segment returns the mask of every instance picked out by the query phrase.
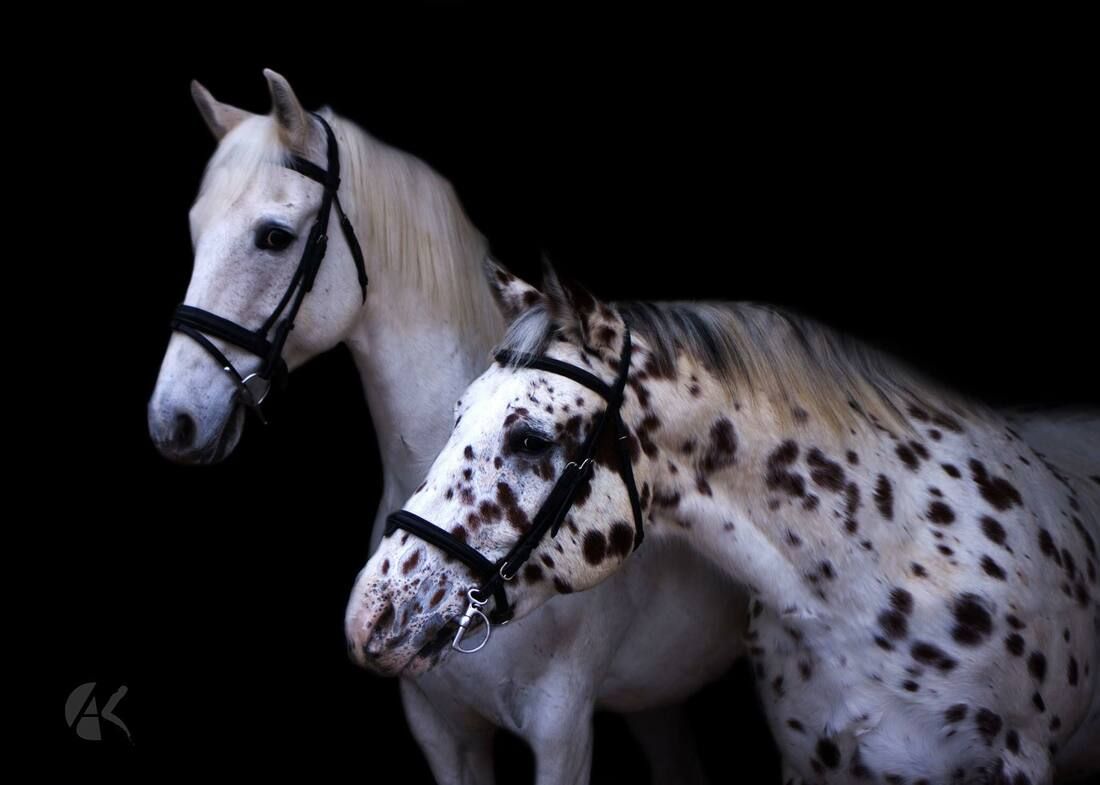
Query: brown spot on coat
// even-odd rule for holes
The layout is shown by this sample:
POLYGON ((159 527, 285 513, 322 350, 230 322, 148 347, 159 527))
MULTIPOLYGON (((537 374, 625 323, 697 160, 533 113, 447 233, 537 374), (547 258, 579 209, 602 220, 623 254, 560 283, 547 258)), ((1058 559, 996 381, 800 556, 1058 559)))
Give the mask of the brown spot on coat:
POLYGON ((1050 533, 1046 528, 1039 529, 1038 541, 1041 552, 1046 556, 1056 562, 1058 566, 1062 566, 1062 559, 1050 533))
POLYGON ((919 467, 919 461, 916 455, 909 446, 903 444, 897 446, 896 453, 906 467, 915 472, 919 467))
POLYGON ((815 448, 808 453, 806 461, 811 468, 810 476, 813 482, 821 487, 834 492, 838 492, 842 489, 845 477, 843 469, 838 463, 828 460, 819 449, 815 448))
POLYGON ((1004 527, 996 520, 989 516, 983 516, 980 522, 983 532, 988 539, 998 545, 1003 545, 1005 541, 1006 535, 1004 527))
POLYGON ((479 506, 479 511, 486 523, 493 523, 500 520, 503 514, 502 508, 496 503, 489 500, 483 500, 479 506))
POLYGON ((1078 516, 1074 515, 1071 520, 1075 529, 1079 534, 1083 540, 1088 551, 1092 555, 1096 555, 1096 547, 1094 539, 1090 533, 1085 528, 1078 516))
POLYGON ((893 520, 893 494, 892 485, 890 481, 885 475, 879 474, 873 496, 876 506, 883 518, 889 520, 893 520))
POLYGON ((555 576, 553 582, 555 588, 559 593, 566 594, 573 593, 573 587, 559 576, 555 576))
POLYGON ((789 471, 788 467, 794 463, 798 456, 798 447, 792 440, 786 440, 769 455, 767 462, 765 479, 768 489, 781 489, 793 496, 801 497, 805 495, 805 482, 802 477, 789 471))
POLYGON ((1030 674, 1040 683, 1044 681, 1047 669, 1046 659, 1042 652, 1036 650, 1031 653, 1028 660, 1028 669, 1030 674))
POLYGON ((914 660, 922 664, 934 667, 944 673, 948 673, 958 665, 957 661, 936 645, 928 642, 918 641, 911 646, 910 653, 914 660))
POLYGON ((971 459, 969 465, 973 481, 978 485, 980 492, 984 499, 996 509, 1002 511, 1010 509, 1013 505, 1022 506, 1022 499, 1016 488, 1003 478, 989 475, 983 464, 975 459, 971 459))
POLYGON ((1025 642, 1021 635, 1017 633, 1010 633, 1004 640, 1005 646, 1007 651, 1014 656, 1022 656, 1025 646, 1025 642))
POLYGON ((613 524, 609 533, 609 540, 606 552, 610 555, 616 555, 620 557, 624 557, 629 554, 633 547, 636 534, 633 526, 621 521, 613 524))
POLYGON ((736 463, 737 440, 732 423, 726 418, 721 418, 713 424, 709 436, 709 440, 703 453, 699 465, 702 472, 709 474, 720 469, 736 463))
POLYGON ((988 709, 983 707, 979 709, 975 716, 975 724, 980 734, 988 745, 991 745, 996 736, 998 735, 1003 725, 1002 717, 988 709))
POLYGON ((953 614, 956 621, 951 633, 954 640, 962 645, 971 646, 978 645, 991 634, 993 626, 992 618, 981 597, 972 593, 963 593, 956 598, 953 607, 953 614))
POLYGON ((586 533, 583 541, 582 549, 585 559, 589 564, 596 565, 600 564, 604 560, 607 550, 607 542, 603 533, 595 530, 591 530, 586 533))
POLYGON ((949 707, 945 712, 945 720, 949 723, 956 723, 962 721, 966 717, 968 709, 967 705, 962 703, 958 703, 949 707))
POLYGON ((997 562, 987 555, 983 555, 980 564, 984 572, 988 575, 998 580, 1002 581, 1006 580, 1006 574, 1004 570, 997 562))
POLYGON ((929 506, 926 514, 929 520, 933 523, 943 525, 949 525, 953 523, 955 519, 955 515, 952 509, 945 503, 941 501, 933 501, 929 506))
POLYGON ((497 482, 497 500, 510 524, 518 531, 524 532, 531 526, 527 515, 519 506, 511 488, 507 483, 497 482))

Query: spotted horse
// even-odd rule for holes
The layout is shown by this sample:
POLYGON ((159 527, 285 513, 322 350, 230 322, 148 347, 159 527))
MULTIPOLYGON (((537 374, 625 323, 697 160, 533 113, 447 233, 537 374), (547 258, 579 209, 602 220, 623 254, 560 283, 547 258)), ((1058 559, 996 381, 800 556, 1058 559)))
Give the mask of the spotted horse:
MULTIPOLYGON (((375 139, 332 110, 308 113, 282 75, 266 72, 274 109, 262 116, 219 102, 197 83, 191 88, 199 110, 219 142, 190 213, 195 267, 148 409, 150 435, 161 453, 177 463, 211 463, 227 457, 240 440, 248 407, 263 413, 265 395, 308 359, 342 342, 348 346, 371 410, 383 469, 383 494, 370 541, 381 540, 385 514, 414 491, 451 430, 453 402, 489 362, 489 352, 506 327, 496 296, 511 276, 489 260, 487 242, 467 218, 452 186, 420 160, 375 139)), ((601 589, 562 599, 553 612, 518 620, 502 630, 478 656, 456 656, 426 674, 417 660, 401 674, 401 694, 409 727, 441 785, 477 785, 494 781, 493 736, 498 727, 515 733, 532 747, 538 785, 587 782, 593 745, 591 714, 595 707, 622 712, 640 743, 657 785, 704 782, 699 756, 679 706, 686 697, 724 672, 745 649, 742 637, 749 607, 745 596, 723 605, 728 579, 686 549, 670 549, 658 566, 648 552, 601 589), (654 569, 662 572, 665 589, 660 602, 637 602, 654 569)), ((355 621, 359 598, 349 602, 350 653, 355 661, 364 656, 355 621)), ((432 608, 438 587, 424 585, 425 609, 432 608)))
MULTIPOLYGON (((1086 413, 1060 424, 1041 415, 1009 416, 942 388, 888 357, 797 315, 760 305, 709 303, 603 303, 549 271, 542 292, 514 280, 509 287, 511 323, 495 363, 463 393, 450 439, 364 569, 354 590, 364 605, 357 618, 372 666, 389 673, 419 656, 424 640, 488 636, 493 618, 553 613, 560 596, 592 589, 631 561, 644 518, 645 543, 636 553, 670 542, 684 543, 711 560, 752 595, 749 643, 760 697, 783 758, 785 783, 1003 783, 1039 785, 1099 771, 1097 537, 1100 496, 1100 413, 1086 413), (429 609, 420 599, 426 585, 443 591, 429 609), (618 461, 614 440, 624 440, 631 470, 618 461)), ((665 590, 655 574, 648 588, 651 602, 665 590)))

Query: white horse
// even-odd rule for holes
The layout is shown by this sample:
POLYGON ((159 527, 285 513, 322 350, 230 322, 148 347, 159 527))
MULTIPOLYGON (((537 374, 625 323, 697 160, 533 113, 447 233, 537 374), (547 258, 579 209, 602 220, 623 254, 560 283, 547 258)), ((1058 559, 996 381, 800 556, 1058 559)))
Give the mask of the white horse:
MULTIPOLYGON (((1100 770, 1100 616, 1097 603, 1097 533, 1100 528, 1100 412, 1072 420, 1027 420, 1026 433, 1058 449, 1044 457, 999 414, 937 387, 883 356, 801 318, 761 306, 733 304, 602 304, 576 287, 563 287, 551 272, 543 294, 512 278, 502 293, 515 318, 496 363, 463 393, 451 438, 399 518, 432 522, 517 578, 503 586, 517 619, 557 612, 558 593, 604 586, 629 560, 634 534, 629 487, 639 488, 649 536, 638 555, 664 540, 683 542, 709 558, 752 593, 750 648, 769 722, 784 758, 785 782, 966 783, 1040 783, 1100 770), (602 440, 615 439, 620 414, 630 443, 632 473, 625 472, 602 440), (539 528, 560 519, 564 487, 567 513, 556 536, 539 528), (505 513, 466 520, 488 502, 505 513), (627 383, 621 406, 614 385, 627 383)), ((499 581, 479 575, 413 529, 384 538, 356 585, 358 636, 377 670, 431 666, 431 644, 490 611, 499 581)), ((659 602, 665 579, 654 572, 647 597, 659 602)), ((647 570, 665 560, 658 551, 647 570)))
MULTIPOLYGON (((511 625, 480 656, 455 657, 428 675, 402 678, 401 691, 410 727, 440 783, 490 783, 493 779, 491 740, 495 727, 505 727, 527 741, 535 754, 538 783, 582 783, 588 780, 592 742, 591 713, 595 705, 627 713, 659 782, 691 782, 703 779, 691 738, 674 704, 723 672, 742 651, 748 601, 718 602, 730 592, 723 577, 681 549, 670 549, 660 601, 643 600, 649 569, 640 563, 602 590, 565 599, 549 614, 511 625)), ((453 402, 489 361, 489 350, 504 332, 504 320, 489 288, 499 269, 488 262, 486 242, 466 218, 449 184, 418 160, 373 139, 351 123, 324 110, 338 142, 342 183, 337 191, 362 244, 369 281, 364 303, 347 239, 332 215, 327 253, 282 352, 291 369, 342 341, 347 344, 358 369, 378 435, 385 487, 371 543, 380 539, 383 516, 411 494, 451 431, 453 402)), ((305 112, 284 78, 266 71, 274 107, 272 116, 258 116, 218 102, 202 87, 193 83, 193 98, 219 142, 190 215, 196 262, 185 302, 254 329, 265 321, 287 289, 321 198, 322 186, 284 165, 292 153, 325 167, 326 141, 320 122, 305 112)), ((186 464, 216 461, 230 454, 240 437, 245 410, 238 381, 189 335, 177 334, 170 341, 149 407, 149 431, 161 453, 186 464)), ((212 342, 243 378, 261 366, 257 357, 213 336, 212 342)))

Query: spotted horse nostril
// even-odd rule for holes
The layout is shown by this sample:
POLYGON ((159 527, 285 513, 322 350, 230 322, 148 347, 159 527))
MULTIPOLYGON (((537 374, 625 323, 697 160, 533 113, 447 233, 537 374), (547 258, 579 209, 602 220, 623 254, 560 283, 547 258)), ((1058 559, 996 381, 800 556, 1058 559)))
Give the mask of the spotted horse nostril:
POLYGON ((192 446, 195 440, 197 430, 194 419, 189 415, 185 413, 176 414, 173 424, 171 439, 171 444, 177 448, 188 448, 192 446))
POLYGON ((362 653, 368 657, 380 654, 388 647, 391 627, 395 618, 395 611, 392 601, 387 601, 386 606, 375 622, 368 638, 361 646, 362 653))

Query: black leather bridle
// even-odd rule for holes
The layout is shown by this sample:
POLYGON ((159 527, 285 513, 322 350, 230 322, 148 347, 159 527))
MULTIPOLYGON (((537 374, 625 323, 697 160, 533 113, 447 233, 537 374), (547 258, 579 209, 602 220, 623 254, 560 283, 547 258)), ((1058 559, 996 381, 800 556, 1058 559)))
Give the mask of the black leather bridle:
POLYGON ((320 115, 313 114, 324 130, 327 138, 327 170, 297 155, 291 155, 284 166, 322 185, 324 189, 321 203, 297 268, 285 293, 275 309, 259 328, 254 331, 208 311, 184 304, 177 306, 171 322, 172 329, 189 336, 207 351, 230 377, 238 389, 241 401, 266 422, 261 406, 273 385, 284 386, 288 373, 282 352, 305 295, 311 290, 327 248, 327 231, 332 207, 335 205, 341 228, 354 260, 364 303, 368 283, 362 251, 350 222, 340 204, 337 193, 340 182, 339 152, 334 133, 330 126, 320 115), (244 377, 207 336, 219 338, 260 358, 262 365, 254 372, 244 377))
POLYGON ((533 519, 530 527, 504 556, 493 562, 447 531, 406 510, 397 511, 388 516, 384 536, 388 537, 400 528, 407 531, 453 556, 470 568, 481 583, 467 592, 470 603, 462 617, 452 647, 464 653, 479 651, 488 641, 492 623, 505 624, 514 615, 505 590, 505 583, 512 580, 548 532, 555 537, 583 484, 592 476, 595 453, 605 432, 614 439, 623 477, 630 500, 635 524, 634 549, 640 545, 644 536, 641 505, 633 474, 627 431, 621 416, 621 407, 631 359, 630 331, 625 329, 618 376, 613 384, 609 385, 588 371, 549 357, 506 351, 499 352, 494 359, 499 363, 546 371, 571 379, 601 395, 607 402, 606 409, 596 417, 590 432, 568 463, 533 519), (475 649, 462 649, 458 645, 476 613, 484 620, 487 630, 485 639, 475 649), (495 601, 495 607, 489 618, 479 609, 489 601, 490 595, 495 601))

